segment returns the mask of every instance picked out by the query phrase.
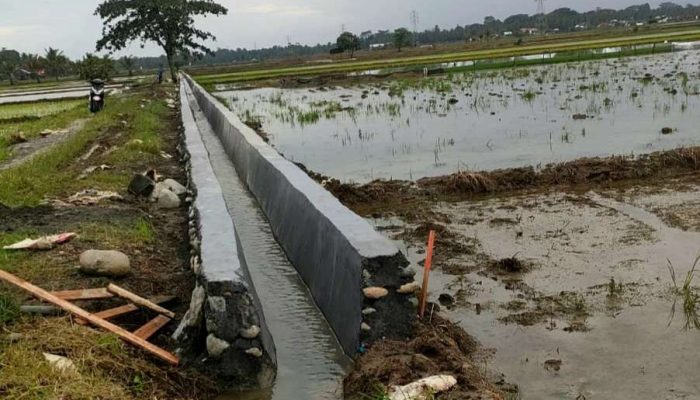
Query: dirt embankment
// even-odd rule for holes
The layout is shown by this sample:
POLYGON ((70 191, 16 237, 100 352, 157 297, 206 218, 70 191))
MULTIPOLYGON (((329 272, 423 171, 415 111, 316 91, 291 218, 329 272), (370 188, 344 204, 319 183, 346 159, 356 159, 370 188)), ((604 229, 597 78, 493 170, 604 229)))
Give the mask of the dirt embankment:
POLYGON ((406 341, 384 340, 373 345, 366 354, 360 357, 355 368, 346 378, 344 382, 345 397, 350 399, 383 398, 391 386, 408 384, 422 378, 437 375, 451 375, 457 379, 457 385, 447 392, 435 395, 435 399, 504 399, 506 392, 515 393, 516 389, 502 381, 495 383, 484 375, 483 369, 479 365, 479 345, 457 325, 435 314, 428 313, 423 321, 417 319, 411 339, 406 341))
POLYGON ((460 200, 478 195, 493 194, 516 191, 546 189, 563 185, 573 186, 602 185, 623 181, 650 180, 659 180, 691 173, 697 173, 700 169, 700 146, 681 149, 657 152, 636 157, 626 156, 615 156, 604 158, 586 158, 558 164, 552 164, 539 169, 529 167, 506 169, 484 172, 468 172, 464 171, 445 176, 424 178, 415 182, 394 180, 390 181, 378 180, 363 185, 343 183, 338 180, 311 173, 311 177, 321 183, 348 207, 365 216, 377 216, 385 211, 401 209, 405 211, 402 215, 411 219, 412 215, 420 211, 414 206, 424 201, 443 200, 460 200))

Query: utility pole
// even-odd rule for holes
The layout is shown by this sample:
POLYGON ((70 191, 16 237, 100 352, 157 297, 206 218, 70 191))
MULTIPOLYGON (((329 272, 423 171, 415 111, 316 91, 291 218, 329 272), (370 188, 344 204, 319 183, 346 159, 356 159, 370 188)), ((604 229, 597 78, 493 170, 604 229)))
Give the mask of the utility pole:
POLYGON ((419 20, 419 18, 418 13, 414 10, 413 10, 410 17, 413 28, 414 47, 418 46, 417 45, 417 28, 419 20))
POLYGON ((345 24, 342 24, 341 26, 341 30, 340 32, 341 34, 345 32, 346 31, 346 27, 345 24))
POLYGON ((539 17, 539 22, 540 26, 539 28, 542 32, 543 35, 547 29, 546 24, 546 17, 544 0, 534 0, 537 4, 537 14, 539 17))

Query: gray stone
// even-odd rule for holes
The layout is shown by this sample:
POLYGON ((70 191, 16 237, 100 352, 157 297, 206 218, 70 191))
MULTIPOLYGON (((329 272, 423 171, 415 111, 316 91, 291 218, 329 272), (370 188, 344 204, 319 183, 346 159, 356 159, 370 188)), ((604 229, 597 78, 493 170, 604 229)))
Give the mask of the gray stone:
POLYGON ((261 331, 259 327, 257 325, 253 325, 247 329, 241 331, 240 333, 241 337, 245 338, 246 339, 254 339, 259 335, 261 331))
POLYGON ((158 193, 157 200, 157 205, 161 208, 168 209, 172 209, 180 207, 181 201, 177 195, 171 191, 167 189, 163 189, 158 193))
POLYGON ((369 307, 362 310, 362 312, 363 315, 370 315, 376 312, 377 310, 373 308, 369 307))
POLYGON ((224 351, 230 347, 229 343, 223 340, 218 338, 214 334, 209 334, 206 339, 206 345, 208 354, 213 357, 219 357, 224 351))
POLYGON ((361 330, 364 331, 370 331, 371 329, 371 328, 368 324, 363 322, 361 325, 361 330))
POLYGON ((193 291, 189 308, 173 335, 173 339, 180 341, 184 339, 192 328, 196 329, 201 324, 203 313, 203 309, 204 301, 206 296, 204 286, 197 286, 193 291))
POLYGON ((416 270, 410 267, 403 269, 400 273, 400 277, 405 278, 413 278, 416 274, 416 270))
POLYGON ((80 271, 86 274, 93 275, 111 277, 122 277, 128 275, 131 271, 129 257, 122 252, 110 250, 89 250, 82 253, 79 259, 80 267, 80 271))
POLYGON ((184 195, 187 191, 186 187, 181 184, 175 180, 173 179, 167 179, 162 182, 163 186, 167 189, 179 196, 184 195))
POLYGON ((260 348, 254 347, 245 351, 246 354, 251 355, 257 358, 259 358, 263 356, 263 353, 260 348))

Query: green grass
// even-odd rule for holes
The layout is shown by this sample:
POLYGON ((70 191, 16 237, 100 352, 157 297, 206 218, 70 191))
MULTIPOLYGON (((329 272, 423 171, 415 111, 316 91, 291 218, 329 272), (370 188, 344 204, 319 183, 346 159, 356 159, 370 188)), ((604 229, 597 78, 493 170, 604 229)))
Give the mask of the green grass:
MULTIPOLYGON (((37 119, 16 123, 6 124, 0 123, 0 161, 8 159, 11 155, 8 147, 10 144, 10 137, 15 134, 22 132, 25 138, 30 139, 37 137, 44 130, 49 129, 58 130, 67 128, 74 122, 79 119, 88 117, 89 113, 83 102, 83 104, 72 103, 71 106, 63 109, 50 115, 37 119)), ((1 113, 4 106, 0 106, 1 113)))
POLYGON ((0 123, 6 119, 25 117, 43 117, 56 114, 80 106, 84 106, 87 110, 87 105, 85 99, 71 99, 69 100, 61 100, 21 103, 12 103, 0 105, 0 123))
POLYGON ((19 305, 17 301, 14 296, 9 293, 0 293, 0 327, 15 320, 19 315, 19 305))
MULTIPOLYGON (((10 206, 35 206, 48 197, 70 194, 87 187, 105 190, 122 190, 128 183, 131 176, 125 167, 130 166, 135 162, 146 163, 156 160, 163 146, 159 133, 170 127, 163 126, 162 121, 168 110, 164 101, 150 101, 140 108, 140 99, 135 96, 112 97, 110 105, 102 112, 88 119, 84 127, 67 141, 19 166, 5 171, 0 171, 0 203, 10 206), (106 158, 106 162, 114 166, 116 170, 96 172, 84 180, 77 181, 77 176, 83 171, 71 167, 71 163, 88 149, 100 135, 109 136, 122 135, 127 144, 120 146, 106 158), (123 110, 138 110, 126 114, 123 110)), ((51 120, 57 124, 50 127, 64 126, 83 115, 83 110, 73 110, 59 115, 61 119, 51 120)), ((47 125, 31 125, 34 130, 47 125)))
POLYGON ((689 30, 597 39, 591 39, 552 44, 542 44, 527 46, 519 46, 497 49, 480 50, 379 60, 335 63, 328 65, 298 66, 281 68, 261 69, 247 71, 197 76, 196 79, 200 84, 207 85, 219 84, 281 77, 350 72, 377 69, 408 67, 423 65, 438 64, 446 62, 486 60, 546 53, 568 52, 609 47, 624 47, 673 41, 687 41, 700 39, 700 30, 694 28, 689 30))

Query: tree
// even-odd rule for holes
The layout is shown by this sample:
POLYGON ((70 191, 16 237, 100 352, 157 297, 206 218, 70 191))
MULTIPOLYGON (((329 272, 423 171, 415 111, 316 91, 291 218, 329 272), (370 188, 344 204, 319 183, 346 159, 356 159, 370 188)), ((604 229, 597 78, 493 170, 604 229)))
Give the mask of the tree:
POLYGON ((78 73, 81 79, 84 79, 89 81, 96 79, 108 80, 110 77, 114 69, 114 61, 108 56, 99 57, 88 52, 81 61, 76 62, 78 73))
POLYGON ((70 60, 64 55, 62 51, 50 47, 45 50, 45 58, 44 56, 47 76, 54 77, 57 82, 59 77, 66 74, 67 71, 70 64, 70 60))
POLYGON ((21 64, 24 68, 30 72, 32 78, 36 79, 37 83, 41 83, 41 78, 44 72, 44 60, 39 56, 35 54, 23 53, 20 58, 21 64))
POLYGON ((227 14, 227 9, 211 0, 106 0, 96 8, 95 14, 100 16, 104 23, 103 36, 97 43, 96 47, 98 51, 105 49, 111 51, 122 50, 130 41, 141 40, 142 45, 148 41, 155 42, 165 51, 173 82, 177 82, 175 59, 178 53, 191 54, 200 57, 202 53, 213 54, 212 50, 206 47, 201 42, 209 39, 216 40, 212 34, 194 27, 194 17, 212 14, 216 16, 227 14))
POLYGON ((122 66, 127 70, 128 74, 129 77, 133 76, 133 71, 136 65, 136 60, 134 56, 125 56, 120 59, 120 61, 122 66))
POLYGON ((15 72, 19 66, 20 54, 16 51, 3 48, 0 51, 0 79, 4 78, 8 78, 12 86, 15 82, 15 72))
POLYGON ((396 29, 393 35, 393 41, 394 45, 397 49, 400 52, 403 47, 409 46, 412 42, 411 38, 412 36, 411 32, 405 28, 396 29))
POLYGON ((360 41, 359 37, 349 32, 344 32, 337 38, 337 48, 343 52, 350 51, 352 57, 354 56, 354 52, 360 48, 360 41))

